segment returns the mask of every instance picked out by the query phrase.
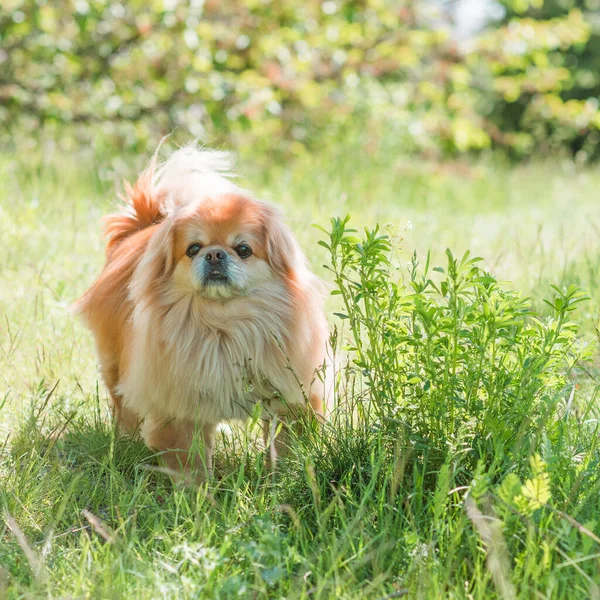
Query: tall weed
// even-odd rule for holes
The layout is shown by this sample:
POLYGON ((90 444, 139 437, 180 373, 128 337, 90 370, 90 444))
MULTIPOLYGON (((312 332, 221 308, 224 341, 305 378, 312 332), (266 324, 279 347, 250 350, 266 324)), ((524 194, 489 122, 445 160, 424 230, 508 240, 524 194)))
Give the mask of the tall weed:
POLYGON ((531 455, 556 420, 562 403, 569 396, 571 371, 579 361, 589 355, 590 349, 579 342, 571 313, 586 297, 575 285, 563 290, 555 287, 556 296, 547 303, 551 313, 544 317, 534 311, 526 298, 502 284, 480 266, 482 259, 465 254, 458 259, 447 249, 445 266, 431 268, 429 254, 422 266, 416 254, 405 264, 394 240, 375 227, 358 236, 347 218, 332 218, 326 240, 319 242, 331 253, 328 268, 332 273, 335 287, 332 293, 340 298, 343 309, 336 314, 348 327, 348 350, 367 392, 358 412, 393 441, 399 435, 410 440, 414 450, 424 449, 442 465, 449 450, 462 456, 471 471, 480 459, 497 462, 499 455, 505 461, 531 455))

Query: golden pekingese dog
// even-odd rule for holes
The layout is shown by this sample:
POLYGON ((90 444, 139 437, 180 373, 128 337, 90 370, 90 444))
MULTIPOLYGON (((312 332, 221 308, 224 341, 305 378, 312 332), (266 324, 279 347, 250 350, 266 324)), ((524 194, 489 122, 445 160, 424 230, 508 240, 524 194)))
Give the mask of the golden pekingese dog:
MULTIPOLYGON (((177 150, 160 166, 155 158, 133 187, 126 185, 125 209, 106 217, 106 263, 98 279, 75 305, 94 335, 103 379, 108 387, 117 423, 128 431, 138 428, 147 445, 161 452, 169 468, 188 471, 199 466, 192 443, 196 431, 204 448, 202 461, 206 471, 211 472, 216 425, 226 420, 248 418, 260 402, 265 423, 310 406, 318 414, 325 413, 326 387, 318 373, 325 363, 328 330, 323 310, 320 282, 309 270, 305 256, 277 210, 231 182, 228 155, 191 146, 177 150)), ((270 438, 268 455, 273 463, 282 442, 270 438)), ((275 430, 266 423, 265 432, 275 430)))

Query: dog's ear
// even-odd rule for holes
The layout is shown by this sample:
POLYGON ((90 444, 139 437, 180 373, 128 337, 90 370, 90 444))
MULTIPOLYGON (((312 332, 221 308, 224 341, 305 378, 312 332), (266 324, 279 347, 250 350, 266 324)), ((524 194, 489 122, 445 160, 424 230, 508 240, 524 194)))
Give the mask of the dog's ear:
POLYGON ((171 273, 174 267, 174 225, 172 217, 167 217, 157 228, 149 240, 143 255, 136 269, 130 285, 131 296, 141 301, 158 284, 163 282, 171 273))
POLYGON ((266 206, 265 211, 265 219, 264 223, 266 243, 267 257, 269 264, 275 273, 286 278, 291 278, 296 268, 303 263, 304 260, 302 252, 291 231, 285 223, 281 214, 274 208, 270 206, 266 206))

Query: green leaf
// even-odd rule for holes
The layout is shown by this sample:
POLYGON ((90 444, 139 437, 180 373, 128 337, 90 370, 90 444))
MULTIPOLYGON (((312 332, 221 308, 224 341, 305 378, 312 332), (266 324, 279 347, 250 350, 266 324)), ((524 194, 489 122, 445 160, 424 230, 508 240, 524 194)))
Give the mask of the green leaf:
POLYGON ((509 473, 504 479, 496 492, 502 501, 509 505, 512 505, 514 498, 521 493, 522 484, 518 477, 515 473, 509 473))
POLYGON ((533 510, 540 508, 548 502, 551 496, 549 478, 545 472, 532 479, 527 480, 523 486, 521 494, 529 502, 530 506, 533 510))

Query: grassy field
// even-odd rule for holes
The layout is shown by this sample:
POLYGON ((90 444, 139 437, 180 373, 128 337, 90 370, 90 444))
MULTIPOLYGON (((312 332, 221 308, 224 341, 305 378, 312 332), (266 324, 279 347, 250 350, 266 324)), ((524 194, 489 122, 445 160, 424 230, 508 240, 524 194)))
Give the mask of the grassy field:
MULTIPOLYGON (((282 206, 317 272, 335 287, 328 250, 316 242, 328 239, 313 223, 330 229, 329 217, 350 214, 355 229, 380 223, 393 239, 393 267, 362 275, 380 291, 377 316, 361 320, 359 303, 344 307, 338 295, 329 300, 331 323, 338 327, 341 356, 354 358, 353 346, 364 364, 341 371, 338 417, 322 431, 310 430, 275 477, 264 472, 262 452, 250 426, 223 435, 218 448, 218 477, 199 489, 178 488, 153 468, 157 459, 137 440, 115 438, 88 331, 68 314, 68 306, 94 278, 104 260, 99 218, 116 205, 115 192, 122 175, 132 178, 148 157, 99 158, 86 153, 64 157, 52 151, 0 158, 0 457, 0 597, 103 598, 398 598, 600 598, 600 496, 595 330, 600 304, 597 198, 600 174, 557 163, 509 168, 496 164, 436 166, 340 146, 339 150, 274 166, 245 154, 238 165, 247 186, 282 206), (432 266, 442 265, 447 284, 427 305, 429 290, 406 289, 406 303, 390 308, 385 297, 397 265, 410 288, 409 264, 414 249, 421 258, 420 275, 430 249, 432 266), (467 249, 503 284, 497 289, 522 291, 540 317, 526 312, 514 295, 492 289, 486 275, 446 259, 446 247, 460 258, 467 249), (379 316, 387 310, 406 330, 393 349, 381 334, 379 316), (576 297, 549 306, 542 302, 573 283, 582 287, 591 299, 571 306, 576 297), (490 333, 490 313, 511 318, 490 333), (341 310, 351 318, 340 320, 332 314, 341 310)), ((352 240, 339 243, 350 256, 357 248, 352 240)), ((386 247, 371 256, 386 257, 386 247)))

